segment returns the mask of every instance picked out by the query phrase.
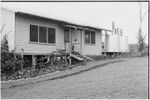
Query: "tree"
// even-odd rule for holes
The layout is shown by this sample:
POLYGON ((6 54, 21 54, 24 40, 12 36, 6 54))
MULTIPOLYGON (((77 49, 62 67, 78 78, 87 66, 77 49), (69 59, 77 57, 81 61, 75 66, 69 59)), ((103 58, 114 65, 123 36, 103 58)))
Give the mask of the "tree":
POLYGON ((115 26, 115 22, 113 20, 112 23, 112 30, 114 35, 116 32, 115 26))
POLYGON ((2 39, 1 42, 1 58, 0 56, 1 62, 1 73, 4 74, 9 75, 13 73, 14 73, 14 69, 18 69, 17 68, 19 69, 21 64, 20 65, 21 61, 19 57, 16 59, 14 57, 12 52, 10 50, 9 52, 8 39, 7 41, 8 34, 4 33, 4 29, 5 27, 4 26, 6 25, 2 25, 1 29, 0 30, 0 34, 2 39))
POLYGON ((3 36, 3 32, 5 25, 6 24, 3 24, 0 30, 1 38, 2 38, 1 45, 1 52, 8 52, 9 51, 8 42, 7 38, 8 34, 4 34, 3 36))
POLYGON ((2 41, 1 42, 1 52, 9 52, 8 42, 6 33, 3 37, 2 41))
POLYGON ((141 29, 139 29, 138 36, 137 37, 138 41, 137 46, 138 44, 138 51, 141 57, 142 53, 142 52, 145 46, 145 40, 144 42, 146 34, 145 36, 141 33, 141 29))
POLYGON ((138 51, 141 57, 142 53, 142 52, 145 46, 145 39, 146 35, 143 35, 142 28, 142 23, 145 16, 147 12, 145 12, 142 16, 142 5, 139 1, 140 9, 140 19, 139 17, 140 21, 140 24, 137 36, 137 41, 138 51))

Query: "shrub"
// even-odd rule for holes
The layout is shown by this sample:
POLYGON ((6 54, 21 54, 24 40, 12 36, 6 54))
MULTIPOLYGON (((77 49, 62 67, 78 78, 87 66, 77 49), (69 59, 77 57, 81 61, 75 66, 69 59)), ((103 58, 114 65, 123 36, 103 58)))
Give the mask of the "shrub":
POLYGON ((10 75, 14 73, 14 71, 16 71, 20 69, 21 62, 22 60, 21 61, 21 57, 22 56, 18 55, 15 57, 14 58, 14 53, 9 51, 8 40, 7 39, 7 35, 4 35, 2 40, 1 43, 1 71, 3 76, 4 74, 9 76, 10 75))

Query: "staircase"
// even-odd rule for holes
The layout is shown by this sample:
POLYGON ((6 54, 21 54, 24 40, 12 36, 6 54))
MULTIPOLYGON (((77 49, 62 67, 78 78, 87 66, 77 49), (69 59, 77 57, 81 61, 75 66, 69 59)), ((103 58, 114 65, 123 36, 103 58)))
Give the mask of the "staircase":
POLYGON ((86 56, 84 56, 80 54, 78 53, 80 52, 73 52, 69 55, 72 57, 78 60, 79 61, 87 61, 92 60, 92 59, 86 56))

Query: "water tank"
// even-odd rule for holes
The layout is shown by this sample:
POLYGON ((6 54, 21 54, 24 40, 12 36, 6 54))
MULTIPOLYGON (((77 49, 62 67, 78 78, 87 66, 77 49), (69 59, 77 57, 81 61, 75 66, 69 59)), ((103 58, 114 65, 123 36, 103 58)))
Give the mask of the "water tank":
POLYGON ((107 52, 129 52, 128 41, 128 37, 123 35, 115 34, 110 34, 108 35, 107 36, 106 42, 107 40, 106 44, 107 42, 107 52))

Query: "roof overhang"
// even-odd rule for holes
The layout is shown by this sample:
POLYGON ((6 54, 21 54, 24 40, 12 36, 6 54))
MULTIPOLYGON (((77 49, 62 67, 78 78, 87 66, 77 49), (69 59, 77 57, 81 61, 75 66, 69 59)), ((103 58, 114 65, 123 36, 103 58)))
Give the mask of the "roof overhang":
POLYGON ((76 24, 69 22, 61 20, 54 19, 47 17, 36 15, 28 13, 20 12, 15 12, 16 15, 19 15, 33 18, 44 20, 53 22, 58 24, 63 27, 67 27, 65 28, 69 27, 67 28, 81 29, 88 30, 92 30, 103 31, 101 30, 112 32, 112 30, 111 30, 100 28, 89 26, 76 24))
POLYGON ((88 26, 81 26, 71 25, 67 24, 69 25, 60 25, 65 28, 79 29, 85 30, 98 31, 103 31, 101 30, 106 31, 113 32, 110 30, 100 28, 96 28, 88 26))

